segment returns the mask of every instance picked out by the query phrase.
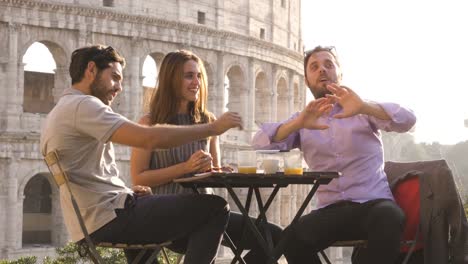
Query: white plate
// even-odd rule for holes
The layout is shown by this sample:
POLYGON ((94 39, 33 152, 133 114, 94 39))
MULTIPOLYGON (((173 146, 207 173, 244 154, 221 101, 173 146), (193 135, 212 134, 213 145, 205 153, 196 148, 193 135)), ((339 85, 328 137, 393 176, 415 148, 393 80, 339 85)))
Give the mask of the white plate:
POLYGON ((256 150, 257 153, 266 154, 272 154, 280 152, 280 150, 256 150))

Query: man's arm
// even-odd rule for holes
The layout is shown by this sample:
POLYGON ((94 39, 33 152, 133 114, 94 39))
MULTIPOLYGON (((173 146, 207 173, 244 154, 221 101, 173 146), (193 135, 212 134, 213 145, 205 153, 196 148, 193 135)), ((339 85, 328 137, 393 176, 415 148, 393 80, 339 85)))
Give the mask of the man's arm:
POLYGON ((285 139, 291 134, 297 131, 302 128, 302 126, 298 120, 300 119, 296 117, 280 125, 275 135, 273 136, 272 141, 275 142, 279 142, 285 139))
POLYGON ((326 87, 333 93, 326 96, 331 100, 335 101, 341 105, 343 109, 341 113, 334 115, 335 118, 345 118, 360 114, 363 114, 369 116, 369 120, 374 124, 376 128, 386 130, 384 131, 405 132, 411 129, 416 122, 416 118, 413 112, 396 104, 388 103, 365 102, 351 89, 347 87, 335 84, 331 84, 326 87))
POLYGON ((110 139, 113 142, 134 147, 149 149, 162 148, 168 148, 177 146, 210 136, 219 135, 231 128, 238 127, 242 127, 242 121, 240 116, 236 113, 229 112, 224 114, 217 120, 211 123, 185 126, 162 125, 158 125, 151 127, 147 127, 131 122, 126 122, 117 129, 113 134, 110 139))
POLYGON ((391 118, 388 114, 379 104, 371 102, 364 102, 360 112, 363 114, 364 114, 375 117, 382 120, 391 120, 391 118))
POLYGON ((371 116, 383 120, 390 120, 391 118, 379 104, 371 102, 366 102, 361 99, 353 90, 345 86, 340 86, 336 84, 332 84, 327 86, 328 90, 330 90, 333 94, 326 96, 334 101, 339 103, 343 107, 343 112, 338 114, 334 115, 335 118, 345 118, 353 116, 359 114, 363 114, 371 116))
POLYGON ((276 133, 272 138, 273 142, 277 142, 281 141, 285 139, 292 133, 296 132, 302 128, 313 129, 319 129, 321 130, 329 128, 327 125, 323 125, 318 123, 318 119, 325 113, 329 112, 333 106, 327 98, 321 98, 316 100, 311 101, 298 116, 282 124, 278 129, 276 133))

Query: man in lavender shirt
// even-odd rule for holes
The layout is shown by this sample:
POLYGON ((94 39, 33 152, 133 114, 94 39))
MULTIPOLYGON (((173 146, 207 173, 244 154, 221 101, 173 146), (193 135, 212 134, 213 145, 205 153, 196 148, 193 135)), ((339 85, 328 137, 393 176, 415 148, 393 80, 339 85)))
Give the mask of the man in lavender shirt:
POLYGON ((415 124, 416 118, 412 111, 393 103, 377 103, 363 100, 351 89, 340 84, 342 75, 339 62, 333 48, 319 46, 306 53, 304 61, 305 80, 316 100, 311 101, 302 112, 294 114, 291 118, 281 123, 267 123, 262 125, 261 129, 255 136, 252 143, 255 149, 275 149, 288 150, 299 147, 304 153, 304 158, 312 171, 340 171, 342 176, 319 188, 317 192, 318 208, 310 213, 301 217, 297 224, 287 227, 283 234, 287 239, 285 253, 288 263, 321 263, 316 253, 326 248, 336 241, 364 239, 368 240, 368 246, 364 253, 358 255, 355 263, 368 263, 393 264, 399 253, 399 244, 404 224, 404 213, 394 201, 384 170, 383 147, 379 130, 399 132, 407 132, 415 124))

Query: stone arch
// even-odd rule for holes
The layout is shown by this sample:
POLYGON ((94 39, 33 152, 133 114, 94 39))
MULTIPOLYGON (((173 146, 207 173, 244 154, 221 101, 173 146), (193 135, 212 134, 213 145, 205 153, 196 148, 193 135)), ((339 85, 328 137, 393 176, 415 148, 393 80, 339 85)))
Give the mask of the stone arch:
MULTIPOLYGON (((33 179, 39 176, 44 178, 47 182, 50 187, 51 214, 51 227, 50 231, 51 235, 51 239, 49 244, 56 245, 62 245, 68 238, 65 232, 65 230, 62 213, 61 214, 59 191, 53 179, 51 174, 49 172, 45 172, 41 165, 41 168, 37 168, 28 172, 18 186, 18 196, 19 206, 18 210, 20 211, 19 215, 18 220, 22 221, 19 226, 23 227, 22 232, 23 232, 25 225, 30 225, 30 222, 24 222, 25 217, 23 212, 24 210, 24 203, 26 199, 27 190, 27 186, 31 183, 33 179)), ((23 243, 26 242, 22 240, 20 244, 26 245, 29 243, 23 243)))
MULTIPOLYGON (((48 180, 50 185, 54 187, 56 186, 55 182, 51 174, 46 170, 45 165, 38 168, 33 169, 27 173, 25 177, 22 178, 22 181, 19 182, 18 189, 18 198, 22 198, 20 200, 22 199, 24 192, 24 190, 29 181, 35 176, 39 174, 44 176, 48 180)), ((52 189, 52 194, 59 194, 58 188, 53 188, 52 189)))
POLYGON ((259 124, 270 121, 271 117, 271 101, 272 93, 269 87, 266 73, 264 71, 260 71, 256 74, 255 81, 255 123, 259 124))
POLYGON ((59 65, 66 66, 68 70, 70 58, 72 51, 68 47, 63 45, 59 45, 60 41, 55 40, 51 39, 41 38, 37 38, 35 39, 31 39, 23 43, 18 49, 18 53, 19 57, 22 57, 33 43, 38 42, 44 44, 48 48, 52 55, 58 67, 59 65))
POLYGON ((22 243, 23 247, 34 244, 52 244, 53 217, 52 210, 53 205, 52 198, 52 187, 45 173, 40 173, 34 175, 27 183, 24 189, 23 212, 22 235, 22 243))
POLYGON ((157 80, 159 72, 159 67, 165 55, 161 52, 157 52, 152 52, 148 54, 142 59, 140 60, 142 63, 140 69, 140 76, 142 88, 142 97, 141 104, 145 113, 148 109, 150 101, 157 86, 157 80), (150 78, 154 78, 154 82, 152 86, 148 86, 143 83, 143 79, 148 76, 143 75, 145 70, 149 70, 150 78), (145 68, 147 60, 153 60, 154 64, 154 67, 148 66, 152 68, 145 68))
POLYGON ((302 110, 303 100, 301 94, 303 93, 300 91, 300 87, 298 82, 294 82, 293 85, 293 96, 294 104, 293 102, 294 108, 294 112, 297 112, 302 110))
POLYGON ((43 44, 48 50, 52 56, 56 65, 55 73, 48 73, 29 71, 24 71, 24 65, 22 65, 20 72, 20 82, 21 84, 20 91, 22 91, 23 103, 23 112, 38 113, 48 113, 54 106, 63 90, 69 85, 68 61, 69 61, 67 53, 63 47, 53 41, 47 40, 40 40, 36 41, 30 40, 21 49, 21 58, 23 58, 29 48, 36 42, 43 44))
POLYGON ((242 114, 245 114, 243 110, 245 103, 240 100, 244 90, 246 90, 245 85, 245 75, 243 69, 238 65, 234 65, 229 67, 226 73, 227 80, 228 82, 225 87, 225 92, 227 104, 225 105, 228 110, 238 112, 242 114))
MULTIPOLYGON (((164 57, 167 53, 157 50, 159 51, 153 51, 143 54, 144 55, 140 57, 140 65, 141 73, 140 73, 142 76, 143 72, 142 73, 144 62, 147 56, 150 56, 155 62, 157 66, 161 64, 164 57)), ((156 69, 159 70, 159 68, 156 69)))
MULTIPOLYGON (((225 110, 229 111, 238 112, 240 115, 245 117, 247 113, 247 90, 245 86, 246 85, 245 74, 240 65, 233 65, 227 69, 224 80, 223 99, 223 107, 222 111, 224 112, 225 110)), ((221 141, 226 142, 238 142, 242 140, 242 135, 239 131, 234 129, 230 129, 225 133, 221 137, 221 141)))

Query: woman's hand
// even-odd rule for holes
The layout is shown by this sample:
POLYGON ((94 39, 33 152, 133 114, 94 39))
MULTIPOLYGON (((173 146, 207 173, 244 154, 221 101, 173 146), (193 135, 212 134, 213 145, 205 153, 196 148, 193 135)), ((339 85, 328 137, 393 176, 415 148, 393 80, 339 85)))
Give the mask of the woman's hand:
POLYGON ((212 166, 211 171, 215 172, 226 173, 230 173, 234 171, 234 170, 231 166, 227 165, 225 165, 221 167, 213 167, 212 166))
POLYGON ((196 152, 184 163, 185 167, 185 173, 192 173, 209 171, 211 169, 212 163, 212 159, 211 154, 202 150, 200 150, 196 152))

